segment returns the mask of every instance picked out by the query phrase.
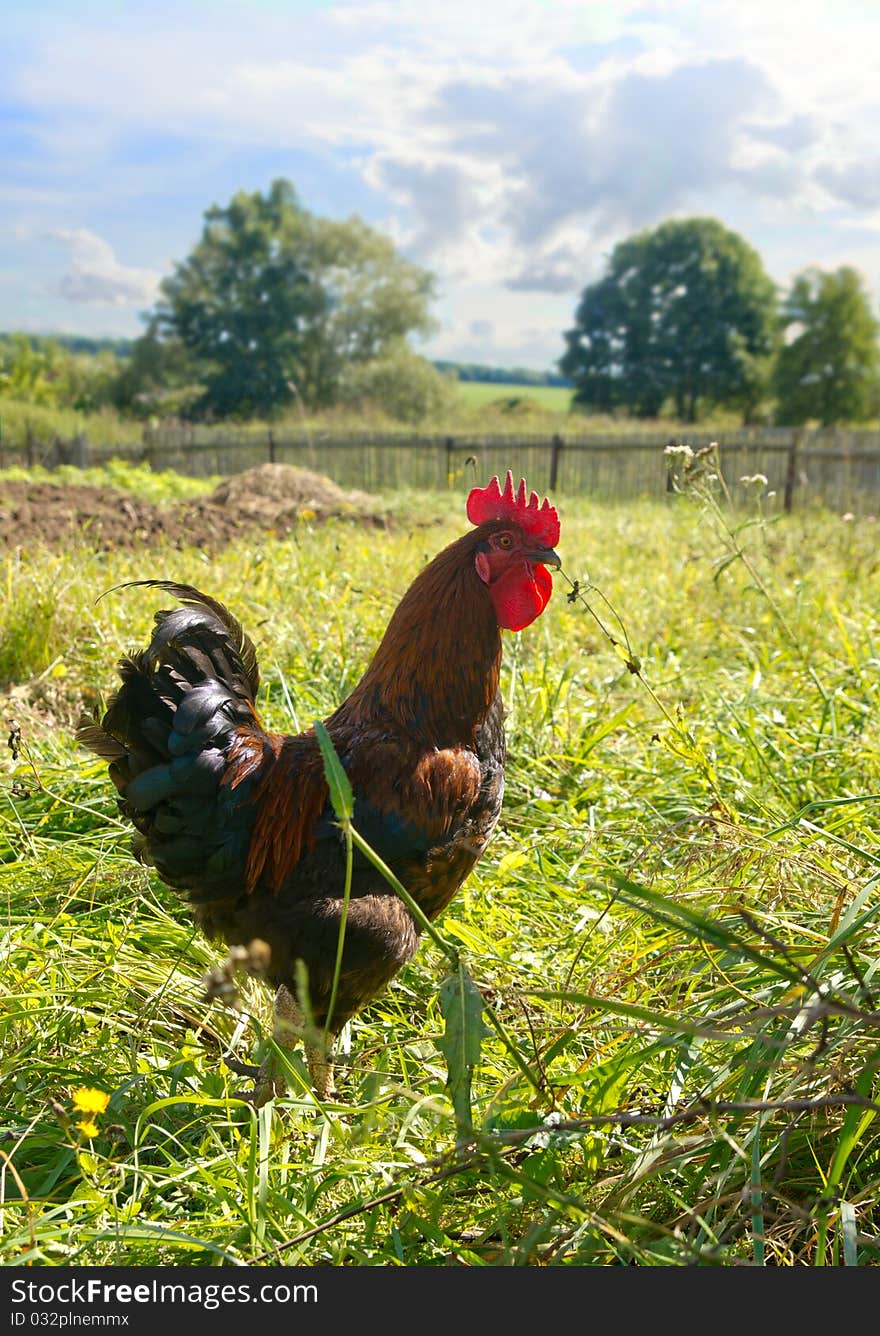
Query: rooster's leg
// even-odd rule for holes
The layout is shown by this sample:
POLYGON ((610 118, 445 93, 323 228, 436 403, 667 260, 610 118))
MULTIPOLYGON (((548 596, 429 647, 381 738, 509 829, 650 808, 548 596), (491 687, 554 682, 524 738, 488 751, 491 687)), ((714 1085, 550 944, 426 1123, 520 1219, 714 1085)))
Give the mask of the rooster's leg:
MULTIPOLYGON (((291 1049, 303 1038, 306 1059, 312 1084, 318 1098, 322 1100, 332 1097, 334 1093, 331 1055, 332 1035, 325 1046, 323 1042, 313 1043, 304 1038, 306 1021, 294 995, 282 984, 277 991, 274 1002, 273 1040, 281 1049, 291 1049)), ((284 1094, 286 1083, 277 1054, 270 1053, 255 1074, 255 1086, 252 1098, 255 1107, 260 1107, 276 1095, 284 1094)))
POLYGON ((315 1093, 322 1100, 332 1097, 335 1093, 333 1086, 332 1045, 335 1036, 328 1036, 326 1043, 320 1038, 316 1042, 304 1037, 306 1029, 304 1016, 295 998, 285 986, 281 985, 276 994, 274 1005, 275 1020, 273 1034, 275 1041, 282 1047, 289 1048, 300 1038, 304 1038, 304 1050, 310 1076, 315 1093))
POLYGON ((336 1094, 333 1078, 332 1052, 330 1046, 313 1046, 306 1043, 305 1048, 305 1055, 314 1091, 318 1098, 323 1101, 334 1098, 336 1094))

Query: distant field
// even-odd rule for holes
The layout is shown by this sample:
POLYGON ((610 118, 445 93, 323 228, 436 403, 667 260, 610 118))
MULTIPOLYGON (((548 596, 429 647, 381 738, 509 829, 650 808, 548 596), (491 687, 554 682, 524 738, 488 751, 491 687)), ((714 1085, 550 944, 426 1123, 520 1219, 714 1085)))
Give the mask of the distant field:
MULTIPOLYGON (((572 392, 564 387, 458 381, 458 395, 443 413, 418 424, 418 429, 428 434, 477 428, 487 432, 508 430, 514 411, 537 420, 542 413, 549 419, 543 425, 549 435, 555 427, 551 416, 568 413, 572 392), (509 406, 513 400, 520 401, 511 413, 509 406)), ((83 433, 94 446, 139 445, 143 439, 144 423, 137 419, 124 417, 109 409, 89 413, 29 404, 0 396, 0 466, 3 460, 2 450, 21 450, 29 438, 44 445, 59 437, 65 441, 83 433)), ((405 429, 404 424, 384 414, 379 406, 342 410, 337 409, 311 413, 304 417, 298 410, 272 422, 275 434, 301 433, 303 429, 343 431, 383 430, 391 433, 405 429)), ((265 436, 269 423, 254 419, 246 423, 232 421, 215 425, 220 434, 265 436)))
POLYGON ((526 384, 506 384, 491 382, 459 381, 458 388, 462 396, 470 407, 478 407, 500 401, 515 399, 527 399, 532 401, 544 411, 564 413, 569 411, 573 390, 564 387, 548 386, 537 386, 526 384))

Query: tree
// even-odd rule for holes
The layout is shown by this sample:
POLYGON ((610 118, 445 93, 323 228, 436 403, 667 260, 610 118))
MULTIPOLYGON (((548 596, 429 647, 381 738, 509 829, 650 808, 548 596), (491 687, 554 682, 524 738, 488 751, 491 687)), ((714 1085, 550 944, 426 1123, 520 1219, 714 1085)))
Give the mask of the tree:
POLYGON ((831 273, 811 269, 796 277, 783 307, 783 321, 791 337, 779 353, 774 380, 777 397, 777 420, 794 425, 817 419, 823 427, 849 421, 864 421, 880 412, 880 328, 858 272, 846 265, 831 273))
POLYGON ((305 213, 298 224, 296 241, 300 260, 322 293, 323 302, 308 325, 300 366, 299 392, 308 403, 320 406, 335 401, 343 376, 360 364, 380 360, 397 351, 400 343, 411 333, 427 334, 434 327, 427 310, 434 291, 434 275, 401 258, 390 239, 371 229, 357 217, 336 222, 305 213))
POLYGON ((78 411, 89 411, 99 408, 110 401, 112 384, 118 372, 119 361, 109 347, 104 347, 93 353, 72 352, 69 340, 16 333, 0 339, 0 394, 19 401, 42 407, 72 408, 78 411))
POLYGON ((291 398, 287 380, 297 373, 303 348, 305 324, 316 316, 324 301, 323 294, 305 271, 291 242, 301 210, 291 185, 276 180, 267 195, 238 192, 227 207, 212 206, 206 213, 202 236, 191 255, 161 285, 162 297, 156 309, 155 324, 160 333, 177 338, 198 364, 204 392, 200 408, 217 416, 274 413, 291 398))
POLYGON ((110 400, 120 412, 136 416, 184 416, 190 413, 196 404, 205 399, 205 385, 201 383, 195 361, 179 337, 159 337, 157 322, 153 319, 144 334, 131 344, 130 354, 119 361, 118 370, 111 387, 110 400))
POLYGON ((622 407, 638 416, 655 416, 670 406, 679 418, 694 422, 701 410, 714 405, 737 406, 748 420, 759 401, 778 336, 775 290, 756 251, 741 237, 710 217, 668 222, 632 236, 614 247, 606 276, 584 290, 576 315, 576 324, 565 336, 568 347, 558 367, 576 383, 575 404, 607 411, 622 407))
POLYGON ((68 365, 72 360, 54 339, 34 337, 20 333, 14 333, 0 341, 0 393, 19 401, 42 406, 55 406, 64 402, 68 384, 68 365))
POLYGON ((429 329, 427 304, 433 290, 433 276, 400 258, 392 243, 355 218, 342 223, 319 218, 302 209, 291 183, 276 179, 267 194, 238 192, 226 207, 213 206, 206 213, 202 236, 190 256, 163 283, 153 322, 160 336, 179 340, 192 359, 204 392, 198 408, 215 416, 273 414, 285 407, 296 393, 309 404, 332 402, 345 364, 378 357, 388 344, 414 331, 429 329))

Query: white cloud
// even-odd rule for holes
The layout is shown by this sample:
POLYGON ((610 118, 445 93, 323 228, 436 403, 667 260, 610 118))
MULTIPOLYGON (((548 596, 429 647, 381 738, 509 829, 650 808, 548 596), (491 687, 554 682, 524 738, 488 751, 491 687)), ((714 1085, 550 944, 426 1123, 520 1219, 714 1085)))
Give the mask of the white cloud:
POLYGON ((118 306, 153 304, 158 294, 159 274, 149 270, 125 266, 118 261, 110 245, 95 233, 85 229, 57 229, 47 234, 48 239, 64 246, 69 252, 70 266, 53 287, 54 292, 68 301, 76 303, 118 306))
POLYGON ((874 154, 861 159, 851 159, 847 161, 822 163, 817 168, 815 174, 816 180, 839 201, 866 210, 880 209, 880 155, 874 154))
POLYGON ((503 205, 504 185, 502 172, 449 154, 437 154, 428 150, 420 157, 414 152, 377 154, 365 167, 365 175, 374 188, 385 192, 410 220, 410 225, 396 226, 397 240, 415 258, 424 263, 441 266, 447 276, 484 273, 497 267, 498 256, 495 246, 484 236, 484 224, 497 216, 503 205))
POLYGON ((591 269, 586 236, 581 246, 562 244, 536 253, 527 259, 519 271, 506 280, 506 287, 515 291, 529 291, 553 293, 571 293, 584 285, 591 269))
POLYGON ((780 101, 764 72, 743 58, 682 63, 653 56, 581 74, 559 59, 525 75, 474 68, 467 76, 435 80, 430 99, 415 119, 406 149, 386 148, 366 163, 370 182, 388 193, 414 224, 396 235, 421 258, 454 280, 495 281, 513 289, 575 294, 595 270, 595 258, 626 232, 678 211, 713 212, 708 202, 730 187, 756 199, 785 191, 789 197, 808 194, 810 183, 803 165, 780 145, 787 135, 803 146, 812 134, 811 121, 781 115, 780 101))

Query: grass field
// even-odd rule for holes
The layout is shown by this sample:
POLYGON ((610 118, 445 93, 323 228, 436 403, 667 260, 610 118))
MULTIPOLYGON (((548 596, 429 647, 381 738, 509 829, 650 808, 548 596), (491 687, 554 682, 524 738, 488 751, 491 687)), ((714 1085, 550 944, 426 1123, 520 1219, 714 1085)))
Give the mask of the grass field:
POLYGON ((491 1019, 473 1074, 473 1130, 457 1127, 447 1083, 439 989, 450 962, 431 942, 345 1036, 339 1102, 319 1107, 297 1062, 289 1095, 254 1113, 219 1052, 253 1053, 271 1014, 262 985, 244 981, 245 1013, 205 1000, 201 977, 221 953, 194 934, 179 900, 131 858, 103 768, 70 742, 79 708, 112 685, 118 654, 144 639, 156 601, 143 590, 96 597, 121 581, 150 575, 189 580, 226 600, 256 637, 265 679, 260 706, 268 723, 288 729, 326 715, 356 682, 399 596, 425 559, 463 529, 460 500, 410 497, 405 520, 384 534, 340 524, 207 554, 9 553, 0 604, 4 714, 10 733, 0 819, 0 1224, 3 1264, 308 1263, 359 1265, 877 1265, 880 1146, 877 1138, 880 620, 876 526, 812 512, 731 530, 722 507, 682 495, 666 506, 565 503, 560 548, 569 577, 599 588, 570 603, 561 578, 546 615, 506 645, 503 681, 510 755, 503 819, 488 852, 439 925, 479 987, 491 1019), (425 529, 409 523, 417 509, 440 519, 425 529))
MULTIPOLYGON (((230 420, 196 426, 198 440, 241 441, 249 439, 265 444, 270 429, 276 440, 307 438, 325 433, 338 437, 372 435, 382 438, 456 436, 541 437, 587 435, 622 437, 655 433, 659 439, 680 433, 691 435, 695 426, 666 418, 647 420, 607 414, 571 413, 572 392, 563 387, 457 381, 444 407, 415 423, 395 420, 377 405, 343 406, 303 414, 298 407, 271 423, 257 419, 240 422, 230 420)), ((104 452, 110 447, 139 450, 144 444, 145 423, 108 409, 93 414, 32 405, 0 396, 0 471, 21 460, 29 439, 35 442, 31 462, 50 461, 53 442, 84 435, 95 451, 104 452)), ((741 426, 740 414, 719 411, 698 426, 700 432, 721 432, 741 426)))
POLYGON ((570 408, 573 390, 563 387, 525 384, 521 385, 459 381, 457 387, 460 397, 468 407, 477 408, 495 404, 519 403, 532 404, 546 413, 567 414, 570 408))
MULTIPOLYGON (((445 410, 439 416, 420 422, 417 429, 425 434, 512 431, 527 425, 529 431, 551 433, 566 421, 572 392, 558 387, 459 382, 454 387, 445 410)), ((108 409, 97 412, 83 412, 28 404, 0 395, 0 468, 3 461, 3 451, 22 451, 30 434, 40 449, 49 445, 58 437, 68 441, 82 432, 94 447, 141 445, 145 423, 108 409)), ((304 414, 296 407, 287 416, 271 424, 276 435, 301 435, 304 430, 359 433, 368 430, 396 433, 413 430, 413 425, 396 421, 376 407, 338 408, 304 414)), ((265 437, 270 425, 264 421, 255 420, 244 423, 229 422, 217 424, 215 432, 219 437, 250 435, 265 437)))

